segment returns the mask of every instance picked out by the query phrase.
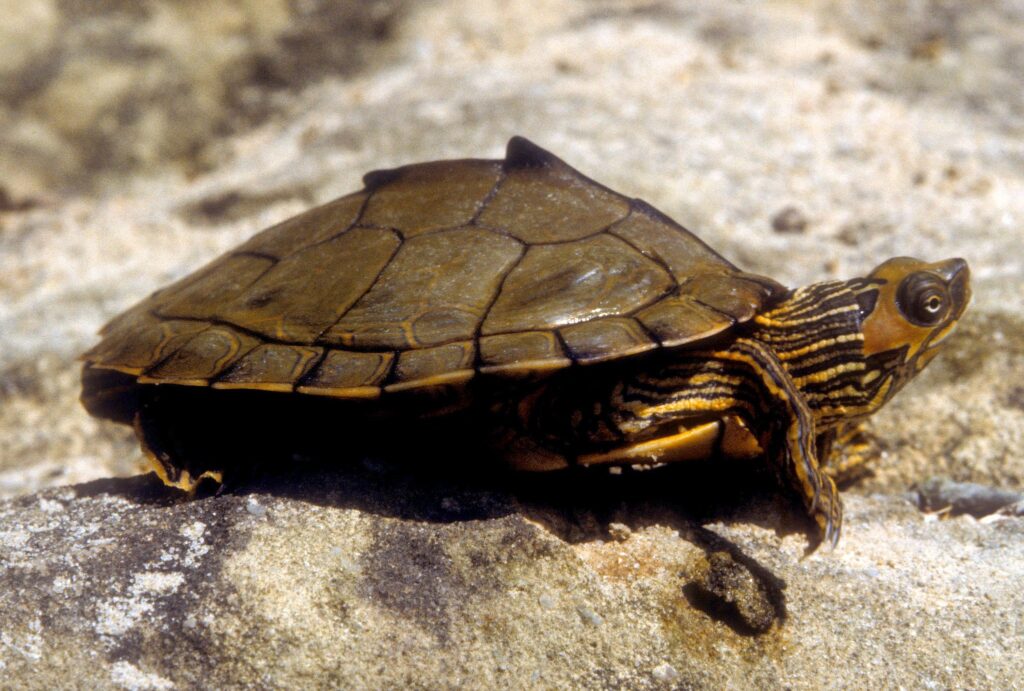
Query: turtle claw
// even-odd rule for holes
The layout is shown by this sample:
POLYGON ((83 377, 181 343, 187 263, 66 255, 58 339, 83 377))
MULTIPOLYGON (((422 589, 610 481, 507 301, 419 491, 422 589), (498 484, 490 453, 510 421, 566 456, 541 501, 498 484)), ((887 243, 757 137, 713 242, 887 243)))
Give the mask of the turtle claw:
POLYGON ((822 542, 828 543, 831 548, 835 548, 840 538, 842 523, 842 503, 834 481, 826 475, 822 475, 822 480, 810 507, 810 512, 818 527, 817 539, 809 549, 809 553, 815 551, 822 542))

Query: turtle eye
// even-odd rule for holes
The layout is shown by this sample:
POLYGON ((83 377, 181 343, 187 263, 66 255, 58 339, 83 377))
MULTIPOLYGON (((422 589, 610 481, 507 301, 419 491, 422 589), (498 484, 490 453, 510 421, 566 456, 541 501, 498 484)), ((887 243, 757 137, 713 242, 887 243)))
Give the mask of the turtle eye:
POLYGON ((942 321, 948 311, 950 302, 945 285, 941 279, 929 273, 923 272, 910 275, 902 282, 897 295, 897 301, 899 309, 910 322, 919 326, 933 326, 942 321))

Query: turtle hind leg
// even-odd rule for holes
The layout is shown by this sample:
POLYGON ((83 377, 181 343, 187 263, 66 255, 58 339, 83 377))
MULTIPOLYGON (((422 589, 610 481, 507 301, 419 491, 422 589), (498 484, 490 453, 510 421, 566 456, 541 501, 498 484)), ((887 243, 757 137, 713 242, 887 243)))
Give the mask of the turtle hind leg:
POLYGON ((214 415, 204 401, 206 390, 182 391, 177 387, 165 386, 148 388, 142 392, 140 405, 133 419, 133 426, 143 451, 157 475, 166 485, 183 490, 192 495, 206 479, 221 486, 228 470, 223 439, 215 427, 216 422, 222 420, 222 415, 214 415))

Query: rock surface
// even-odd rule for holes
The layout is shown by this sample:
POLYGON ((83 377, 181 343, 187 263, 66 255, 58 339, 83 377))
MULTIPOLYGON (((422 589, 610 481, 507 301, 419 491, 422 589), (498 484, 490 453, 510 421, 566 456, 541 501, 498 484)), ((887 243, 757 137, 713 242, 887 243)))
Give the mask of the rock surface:
POLYGON ((937 475, 1013 493, 1024 484, 1024 156, 1019 113, 1024 106, 1024 12, 1017 3, 873 2, 683 3, 453 1, 375 4, 379 16, 324 17, 328 3, 221 3, 221 22, 170 13, 160 1, 133 15, 128 3, 15 3, 3 28, 2 181, 0 207, 0 497, 0 677, 38 688, 64 685, 164 688, 243 680, 253 686, 395 684, 430 686, 865 686, 1012 688, 1024 666, 1021 583, 1024 517, 938 518, 918 511, 906 496, 911 486, 937 475), (862 273, 890 255, 964 256, 973 266, 975 302, 941 358, 871 423, 882 450, 873 476, 847 492, 847 527, 838 551, 801 558, 804 540, 784 526, 782 499, 724 495, 722 510, 680 514, 667 499, 604 510, 479 487, 358 468, 181 504, 140 479, 98 480, 140 472, 138 449, 128 430, 90 419, 79 406, 76 357, 107 318, 274 221, 356 188, 366 170, 443 157, 498 156, 513 133, 528 136, 611 188, 645 199, 691 228, 738 264, 792 285, 862 273), (361 38, 342 47, 318 44, 347 30, 361 38), (273 86, 251 78, 259 64, 273 66, 273 86), (168 74, 188 87, 175 97, 168 74), (59 189, 92 190, 61 198, 59 189))
POLYGON ((108 480, 41 492, 0 504, 0 663, 6 676, 43 688, 63 687, 72 678, 79 687, 175 688, 240 686, 600 688, 819 688, 824 687, 1011 688, 1019 683, 1020 652, 1024 647, 1024 521, 925 520, 907 501, 894 497, 852 497, 847 500, 849 528, 838 551, 802 558, 805 540, 752 525, 777 520, 777 505, 756 503, 741 519, 700 529, 671 512, 621 509, 615 519, 631 528, 625 540, 602 539, 600 528, 569 541, 535 504, 522 506, 506 494, 417 480, 371 466, 367 470, 274 483, 272 488, 196 501, 172 502, 150 479, 108 480))

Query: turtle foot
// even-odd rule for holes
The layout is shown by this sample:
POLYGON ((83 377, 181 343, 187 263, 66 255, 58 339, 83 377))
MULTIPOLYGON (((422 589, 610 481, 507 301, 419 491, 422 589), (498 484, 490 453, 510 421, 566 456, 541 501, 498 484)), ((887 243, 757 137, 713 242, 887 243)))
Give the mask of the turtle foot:
POLYGON ((818 530, 816 538, 808 548, 807 554, 813 553, 823 542, 827 543, 831 548, 835 548, 840 538, 843 514, 842 503, 837 487, 831 477, 822 474, 819 488, 812 500, 809 513, 816 523, 818 530))

